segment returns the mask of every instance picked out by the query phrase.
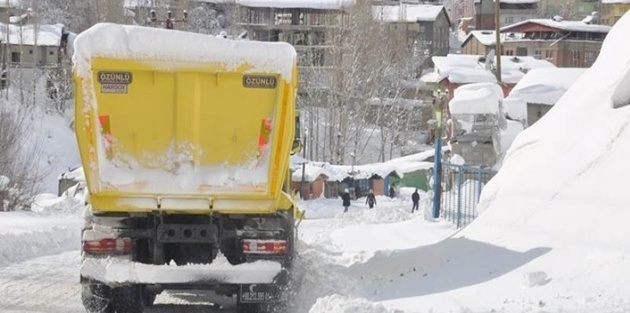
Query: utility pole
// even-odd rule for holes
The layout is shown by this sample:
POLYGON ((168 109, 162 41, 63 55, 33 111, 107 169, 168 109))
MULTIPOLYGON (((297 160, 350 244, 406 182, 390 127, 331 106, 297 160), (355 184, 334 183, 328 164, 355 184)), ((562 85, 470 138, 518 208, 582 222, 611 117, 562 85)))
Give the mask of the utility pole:
POLYGON ((496 42, 495 46, 496 64, 496 75, 498 83, 500 84, 502 83, 501 72, 501 57, 502 53, 501 51, 500 30, 500 0, 494 0, 495 18, 495 26, 496 42))

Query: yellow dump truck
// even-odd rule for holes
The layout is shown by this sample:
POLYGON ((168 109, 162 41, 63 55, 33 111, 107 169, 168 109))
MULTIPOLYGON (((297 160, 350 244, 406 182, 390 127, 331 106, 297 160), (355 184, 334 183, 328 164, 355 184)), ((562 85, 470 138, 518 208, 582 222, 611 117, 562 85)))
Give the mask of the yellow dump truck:
POLYGON ((88 312, 142 312, 144 307, 151 305, 160 291, 172 289, 209 289, 220 295, 236 297, 238 312, 262 312, 277 308, 285 300, 295 248, 296 226, 300 213, 290 186, 290 154, 300 148, 295 100, 298 82, 295 50, 290 44, 237 41, 178 31, 113 24, 98 24, 79 35, 74 42, 75 129, 88 188, 88 210, 82 232, 83 252, 81 271, 82 299, 88 312))

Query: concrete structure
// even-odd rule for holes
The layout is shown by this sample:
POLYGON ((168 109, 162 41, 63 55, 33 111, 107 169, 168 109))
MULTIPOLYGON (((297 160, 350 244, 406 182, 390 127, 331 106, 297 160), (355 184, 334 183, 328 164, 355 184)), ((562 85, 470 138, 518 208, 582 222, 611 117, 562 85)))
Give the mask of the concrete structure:
MULTIPOLYGON (((500 0, 500 27, 526 20, 539 17, 538 0, 500 0)), ((476 30, 490 30, 495 29, 495 2, 492 0, 474 0, 475 12, 475 26, 476 30)))

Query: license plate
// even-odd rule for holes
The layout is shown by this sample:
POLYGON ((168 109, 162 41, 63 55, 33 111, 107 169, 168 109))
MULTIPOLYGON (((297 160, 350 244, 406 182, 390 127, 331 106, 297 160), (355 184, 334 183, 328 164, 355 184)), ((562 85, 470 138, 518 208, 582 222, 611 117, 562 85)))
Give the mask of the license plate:
POLYGON ((255 303, 274 302, 279 301, 279 297, 280 293, 279 289, 275 286, 270 284, 253 284, 249 285, 240 285, 240 302, 245 303, 255 303))

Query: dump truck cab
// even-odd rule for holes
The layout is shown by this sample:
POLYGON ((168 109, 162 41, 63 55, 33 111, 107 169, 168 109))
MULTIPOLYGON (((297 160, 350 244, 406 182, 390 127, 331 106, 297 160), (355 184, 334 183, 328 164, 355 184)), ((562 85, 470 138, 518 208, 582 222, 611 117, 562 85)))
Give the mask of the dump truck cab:
POLYGON ((290 187, 289 156, 301 148, 295 100, 297 88, 296 52, 290 44, 235 41, 197 34, 160 29, 103 23, 96 25, 79 35, 75 42, 74 68, 75 90, 75 128, 88 190, 88 210, 82 232, 83 252, 81 274, 83 304, 89 312, 141 312, 145 306, 151 305, 157 294, 168 289, 210 289, 221 295, 236 296, 240 312, 262 312, 283 303, 295 251, 296 219, 301 215, 290 187))

